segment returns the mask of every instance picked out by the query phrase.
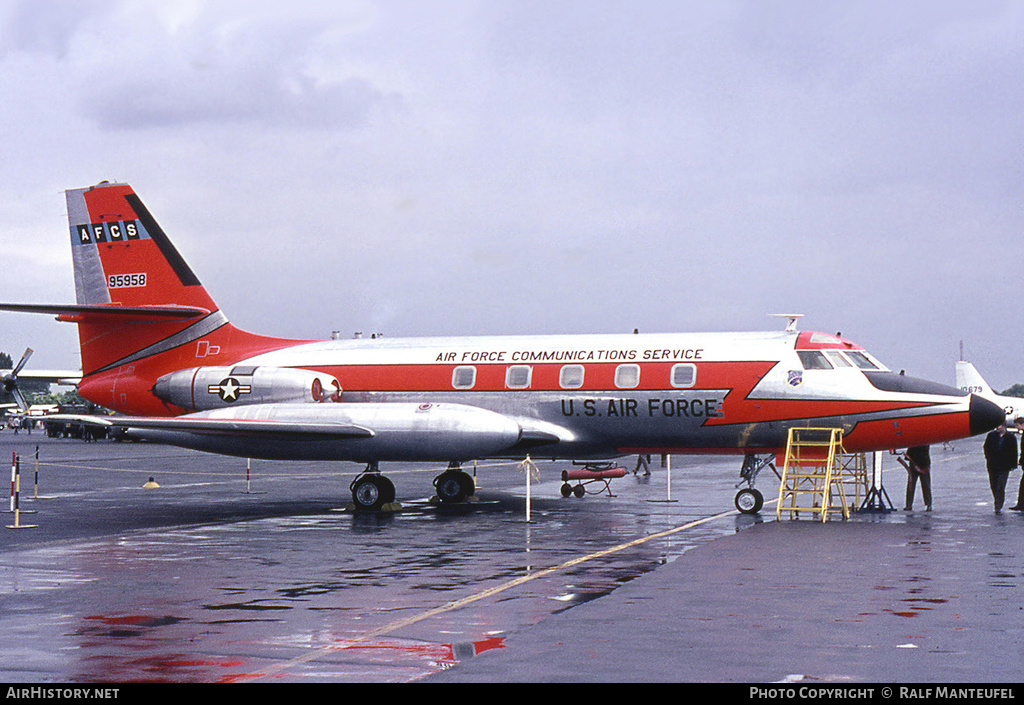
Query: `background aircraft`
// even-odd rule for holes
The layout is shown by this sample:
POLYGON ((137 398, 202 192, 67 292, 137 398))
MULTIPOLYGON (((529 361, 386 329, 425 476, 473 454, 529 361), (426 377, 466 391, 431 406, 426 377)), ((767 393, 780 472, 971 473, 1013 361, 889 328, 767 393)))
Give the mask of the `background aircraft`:
POLYGON ((16 401, 12 404, 1 404, 0 408, 6 408, 17 407, 23 412, 29 408, 29 404, 18 384, 19 379, 42 381, 65 385, 77 385, 81 379, 81 371, 73 370, 23 370, 34 351, 28 347, 14 368, 8 369, 0 369, 0 383, 4 391, 12 395, 16 401))
POLYGON ((600 459, 628 454, 729 453, 743 455, 748 511, 761 502, 753 487, 757 455, 773 456, 784 449, 789 427, 842 427, 846 449, 855 452, 937 443, 987 431, 1003 419, 1002 410, 977 395, 893 373, 860 346, 839 336, 796 330, 794 324, 779 332, 526 336, 295 341, 251 334, 232 325, 129 185, 106 183, 67 192, 77 304, 0 304, 0 310, 53 314, 78 326, 82 367, 79 391, 84 398, 128 416, 90 419, 95 423, 128 428, 132 435, 211 452, 257 458, 351 460, 367 464, 351 486, 355 506, 373 510, 395 499, 394 484, 380 473, 379 462, 403 460, 447 462, 449 467, 433 481, 441 501, 461 501, 474 491, 472 477, 459 469, 459 463, 483 457, 600 459))
POLYGON ((961 360, 956 363, 956 386, 961 390, 973 394, 979 395, 991 401, 1001 407, 1005 414, 1005 422, 1008 427, 1014 428, 1014 419, 1024 417, 1024 398, 1000 395, 992 389, 977 370, 972 363, 961 360))

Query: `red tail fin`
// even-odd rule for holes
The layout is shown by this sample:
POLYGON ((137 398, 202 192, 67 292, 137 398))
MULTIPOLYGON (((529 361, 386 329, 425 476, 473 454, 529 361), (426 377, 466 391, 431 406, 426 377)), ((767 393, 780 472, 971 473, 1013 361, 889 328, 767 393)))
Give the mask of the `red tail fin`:
POLYGON ((154 305, 197 306, 213 313, 218 307, 129 185, 104 183, 91 188, 71 190, 66 192, 75 268, 77 301, 81 304, 113 304, 125 306, 154 305))
MULTIPOLYGON (((82 311, 61 317, 78 323, 84 376, 101 378, 94 380, 103 390, 96 402, 126 411, 153 413, 153 409, 126 403, 110 381, 109 376, 137 378, 134 388, 174 369, 204 365, 228 364, 244 356, 289 345, 295 342, 253 335, 233 327, 130 186, 104 182, 94 187, 66 191, 78 304, 82 311)), ((86 379, 81 389, 84 396, 91 387, 86 379)))

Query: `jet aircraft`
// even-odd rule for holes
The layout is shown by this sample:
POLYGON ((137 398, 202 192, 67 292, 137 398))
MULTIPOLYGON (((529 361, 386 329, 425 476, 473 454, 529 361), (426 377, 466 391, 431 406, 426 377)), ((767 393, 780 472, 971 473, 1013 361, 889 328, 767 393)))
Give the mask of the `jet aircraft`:
POLYGON ((350 488, 357 508, 376 509, 395 498, 395 487, 378 466, 387 461, 435 461, 449 464, 433 481, 440 501, 457 503, 474 492, 473 480, 459 465, 477 458, 540 458, 594 460, 634 454, 728 453, 745 456, 741 477, 748 486, 736 496, 741 511, 755 512, 763 501, 752 485, 758 468, 785 448, 790 427, 841 427, 848 452, 873 451, 936 443, 985 432, 1003 420, 1003 410, 978 395, 893 373, 861 346, 838 335, 796 330, 761 332, 289 340, 245 332, 230 322, 132 188, 128 184, 103 182, 96 186, 66 191, 77 304, 0 304, 0 310, 51 314, 78 327, 82 368, 79 392, 84 398, 124 415, 91 420, 126 429, 131 435, 209 452, 252 458, 346 460, 367 464, 350 488))

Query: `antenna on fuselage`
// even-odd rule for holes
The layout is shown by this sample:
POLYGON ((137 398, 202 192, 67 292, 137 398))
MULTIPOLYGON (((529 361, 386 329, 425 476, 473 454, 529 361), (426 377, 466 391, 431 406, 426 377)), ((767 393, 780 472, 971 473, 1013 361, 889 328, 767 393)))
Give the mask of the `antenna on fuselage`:
POLYGON ((787 313, 782 313, 778 314, 769 314, 769 317, 786 318, 788 322, 785 330, 788 332, 796 331, 799 319, 803 317, 804 314, 787 313))

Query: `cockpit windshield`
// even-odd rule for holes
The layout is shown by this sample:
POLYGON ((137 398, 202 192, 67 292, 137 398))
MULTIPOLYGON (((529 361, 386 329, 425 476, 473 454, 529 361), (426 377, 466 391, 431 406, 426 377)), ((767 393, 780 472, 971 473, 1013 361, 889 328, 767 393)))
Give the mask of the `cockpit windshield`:
POLYGON ((823 352, 835 368, 839 368, 850 367, 854 364, 840 352, 836 350, 827 350, 823 352))
POLYGON ((821 351, 814 350, 810 351, 796 351, 804 370, 822 370, 853 367, 866 371, 883 371, 887 369, 865 353, 860 351, 847 351, 831 350, 821 351))
POLYGON ((852 361, 856 366, 863 370, 876 370, 883 369, 865 354, 861 352, 850 351, 850 352, 845 353, 852 361))

